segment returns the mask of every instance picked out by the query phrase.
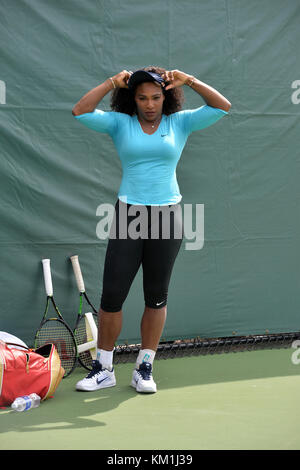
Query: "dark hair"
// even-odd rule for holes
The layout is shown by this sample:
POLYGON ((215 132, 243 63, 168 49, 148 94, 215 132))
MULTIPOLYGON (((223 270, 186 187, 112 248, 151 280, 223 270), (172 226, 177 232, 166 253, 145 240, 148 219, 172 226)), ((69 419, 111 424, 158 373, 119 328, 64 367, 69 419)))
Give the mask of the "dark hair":
MULTIPOLYGON (((137 113, 136 104, 134 98, 134 92, 126 88, 117 88, 112 91, 110 104, 113 111, 129 114, 131 116, 137 113)), ((184 95, 182 87, 176 87, 169 90, 165 90, 162 88, 165 98, 162 110, 163 114, 169 115, 176 112, 181 110, 184 99, 184 95)), ((166 69, 160 67, 154 66, 150 66, 142 69, 143 70, 160 74, 164 73, 166 69)))

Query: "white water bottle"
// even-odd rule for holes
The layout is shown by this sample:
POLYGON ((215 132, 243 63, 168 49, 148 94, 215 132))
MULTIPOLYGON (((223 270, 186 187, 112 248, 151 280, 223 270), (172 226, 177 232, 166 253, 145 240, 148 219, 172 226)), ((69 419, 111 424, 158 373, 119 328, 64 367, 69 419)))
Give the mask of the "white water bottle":
POLYGON ((37 408, 40 404, 41 399, 37 394, 33 393, 32 394, 16 398, 12 404, 11 403, 11 408, 16 411, 20 411, 19 412, 28 410, 32 408, 37 408))

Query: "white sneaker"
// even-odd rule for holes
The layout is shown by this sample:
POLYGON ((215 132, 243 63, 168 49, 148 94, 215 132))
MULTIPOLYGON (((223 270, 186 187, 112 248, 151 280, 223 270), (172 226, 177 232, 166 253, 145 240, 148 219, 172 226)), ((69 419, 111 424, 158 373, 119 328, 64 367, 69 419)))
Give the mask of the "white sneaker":
POLYGON ((139 367, 139 369, 134 369, 132 377, 131 386, 135 388, 137 392, 146 393, 155 393, 157 390, 156 384, 153 379, 152 374, 152 367, 151 363, 143 362, 139 367))
POLYGON ((107 369, 102 369, 102 366, 96 359, 93 363, 93 367, 89 374, 83 379, 76 383, 76 390, 85 391, 95 391, 104 388, 112 387, 116 385, 116 381, 114 372, 114 368, 111 372, 107 369))

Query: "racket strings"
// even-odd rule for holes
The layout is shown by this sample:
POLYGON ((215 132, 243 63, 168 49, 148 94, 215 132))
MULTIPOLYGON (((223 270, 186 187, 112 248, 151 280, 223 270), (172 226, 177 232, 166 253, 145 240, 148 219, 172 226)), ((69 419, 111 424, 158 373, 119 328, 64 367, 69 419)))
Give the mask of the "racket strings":
MULTIPOLYGON (((92 338, 88 337, 86 327, 86 322, 84 316, 79 320, 79 321, 75 331, 74 332, 75 340, 78 345, 83 344, 89 341, 92 341, 92 338)), ((88 369, 92 369, 92 363, 93 359, 89 350, 86 351, 82 352, 78 355, 80 361, 82 365, 88 369)), ((97 327, 98 327, 98 319, 96 315, 93 315, 93 317, 97 327)))
POLYGON ((59 320, 47 320, 42 326, 38 333, 36 340, 36 347, 40 347, 47 343, 51 343, 54 344, 61 360, 61 364, 64 369, 66 375, 73 370, 76 359, 76 345, 72 334, 64 324, 59 320))

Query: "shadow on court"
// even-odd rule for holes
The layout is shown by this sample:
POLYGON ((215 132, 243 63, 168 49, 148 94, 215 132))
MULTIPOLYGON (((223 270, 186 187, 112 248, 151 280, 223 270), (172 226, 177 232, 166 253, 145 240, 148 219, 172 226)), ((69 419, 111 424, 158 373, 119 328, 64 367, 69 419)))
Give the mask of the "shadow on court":
POLYGON ((101 420, 101 414, 104 414, 130 399, 134 399, 136 395, 136 391, 128 386, 118 386, 95 392, 79 392, 74 390, 75 384, 74 380, 75 374, 78 380, 83 376, 76 371, 73 376, 63 380, 56 392, 53 398, 41 403, 40 407, 26 412, 18 413, 10 411, 0 411, 1 418, 0 433, 12 431, 24 432, 28 432, 47 430, 55 431, 53 430, 84 429, 98 428, 106 426, 106 422, 101 420), (89 417, 98 415, 95 419, 89 417))
POLYGON ((160 388, 170 388, 187 385, 198 385, 211 384, 225 382, 234 382, 255 379, 299 375, 300 371, 300 365, 293 364, 292 359, 292 355, 296 350, 288 347, 287 349, 259 350, 198 356, 187 358, 175 359, 176 364, 177 374, 174 371, 171 360, 165 361, 159 361, 163 370, 161 375, 164 379, 161 384, 160 388), (165 380, 165 376, 169 376, 169 381, 165 380), (178 374, 182 380, 178 381, 178 374))
MULTIPOLYGON (((247 380, 299 375, 300 366, 292 363, 291 358, 294 350, 290 349, 272 350, 231 353, 219 355, 210 355, 162 360, 156 360, 154 368, 154 377, 158 387, 158 394, 146 395, 137 394, 129 384, 134 363, 118 364, 115 367, 117 386, 94 392, 79 392, 75 390, 75 385, 87 372, 82 368, 78 368, 68 377, 63 379, 53 398, 41 403, 40 408, 21 413, 12 412, 9 408, 0 411, 0 433, 7 433, 11 431, 24 432, 65 430, 80 429, 85 430, 102 427, 106 428, 108 413, 129 401, 136 400, 137 407, 144 407, 150 403, 159 404, 160 396, 159 391, 176 388, 180 397, 184 397, 184 387, 197 386, 197 393, 201 392, 201 385, 236 382, 247 380)), ((115 424, 124 427, 124 423, 120 422, 115 424)))

